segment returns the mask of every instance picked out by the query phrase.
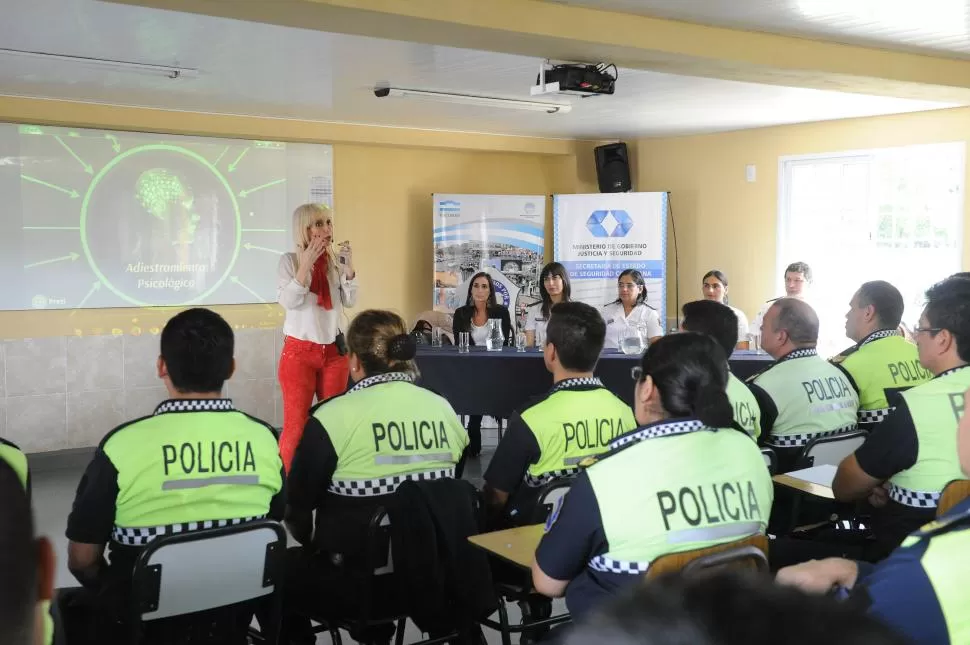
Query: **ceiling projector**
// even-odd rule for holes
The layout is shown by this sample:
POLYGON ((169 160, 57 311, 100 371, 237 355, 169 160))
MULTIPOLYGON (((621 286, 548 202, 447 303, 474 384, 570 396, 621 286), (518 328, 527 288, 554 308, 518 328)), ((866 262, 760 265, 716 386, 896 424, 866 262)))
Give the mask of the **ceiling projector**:
POLYGON ((599 95, 613 95, 618 73, 615 65, 603 63, 595 64, 552 64, 545 62, 540 67, 535 86, 531 88, 531 95, 552 94, 566 94, 577 95, 585 97, 599 95))

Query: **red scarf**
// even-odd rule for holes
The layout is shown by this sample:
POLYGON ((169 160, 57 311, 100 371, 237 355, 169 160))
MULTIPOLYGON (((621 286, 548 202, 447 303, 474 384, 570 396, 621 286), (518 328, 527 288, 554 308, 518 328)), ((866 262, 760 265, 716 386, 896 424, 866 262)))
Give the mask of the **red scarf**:
POLYGON ((324 253, 315 263, 312 272, 311 278, 310 291, 317 294, 317 304, 327 310, 332 310, 332 304, 330 288, 328 276, 328 257, 324 253))

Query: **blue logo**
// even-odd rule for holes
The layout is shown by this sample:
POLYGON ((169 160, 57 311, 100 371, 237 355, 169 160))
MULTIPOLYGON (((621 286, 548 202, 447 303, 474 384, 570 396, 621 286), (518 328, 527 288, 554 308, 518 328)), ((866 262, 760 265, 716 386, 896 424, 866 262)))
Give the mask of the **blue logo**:
POLYGON ((510 306, 510 295, 506 285, 499 281, 493 279, 493 282, 496 294, 501 298, 503 306, 508 307, 510 306))
POLYGON ((536 207, 534 203, 529 202, 524 205, 524 216, 530 216, 534 215, 536 207))
POLYGON ((445 200, 438 203, 439 216, 444 217, 460 217, 461 213, 460 202, 452 200, 445 200))
POLYGON ((586 224, 587 229, 592 233, 594 237, 625 237, 633 227, 633 220, 625 210, 598 210, 591 213, 586 224))

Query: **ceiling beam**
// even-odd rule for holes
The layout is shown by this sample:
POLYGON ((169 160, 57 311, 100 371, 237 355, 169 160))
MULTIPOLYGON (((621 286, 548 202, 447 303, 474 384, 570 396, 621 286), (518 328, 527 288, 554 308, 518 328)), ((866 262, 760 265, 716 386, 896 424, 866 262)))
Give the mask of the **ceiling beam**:
MULTIPOLYGON (((622 67, 720 79, 958 103, 970 103, 970 61, 725 28, 592 9, 537 0, 107 0, 113 2, 333 32, 572 61, 611 62, 622 67)), ((204 70, 206 61, 189 61, 204 70)))

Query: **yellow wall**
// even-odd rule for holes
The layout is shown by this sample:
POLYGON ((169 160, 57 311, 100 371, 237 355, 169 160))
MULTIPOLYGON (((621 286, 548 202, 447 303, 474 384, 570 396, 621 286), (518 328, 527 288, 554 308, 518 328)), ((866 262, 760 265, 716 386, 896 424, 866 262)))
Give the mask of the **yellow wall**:
MULTIPOLYGON (((322 123, 176 113, 153 110, 0 97, 0 121, 13 121, 324 143, 334 142, 334 203, 339 237, 354 241, 355 261, 363 283, 357 309, 364 307, 393 308, 409 319, 431 305, 432 250, 432 192, 471 193, 544 194, 595 190, 595 171, 592 164, 592 142, 435 132, 322 123)), ((155 332, 177 309, 154 309, 0 312, 0 339, 99 333, 155 332)), ((236 326, 280 326, 283 314, 277 305, 240 305, 215 308, 236 326)))
MULTIPOLYGON (((970 140, 970 107, 913 114, 784 126, 711 135, 638 140, 638 191, 670 191, 680 250, 680 303, 699 298, 701 276, 713 267, 724 271, 731 281, 732 303, 752 316, 764 300, 775 295, 778 203, 778 163, 783 156, 970 140), (758 178, 753 184, 745 181, 745 165, 755 164, 758 178)), ((674 312, 674 287, 672 276, 668 288, 668 311, 674 312)), ((668 244, 668 269, 673 277, 672 244, 668 244)), ((970 249, 970 225, 965 228, 965 248, 970 249)))

